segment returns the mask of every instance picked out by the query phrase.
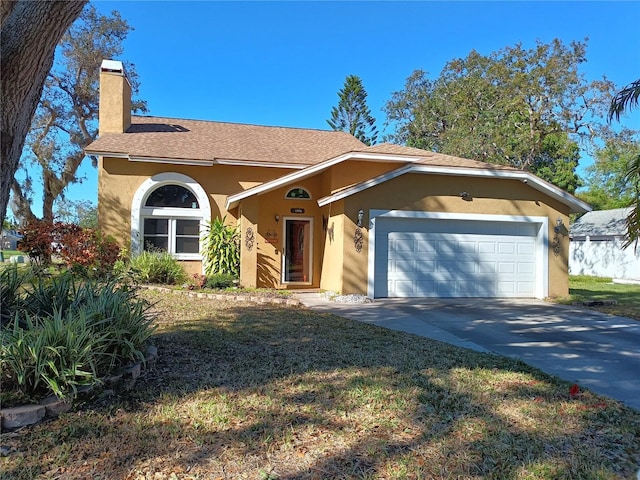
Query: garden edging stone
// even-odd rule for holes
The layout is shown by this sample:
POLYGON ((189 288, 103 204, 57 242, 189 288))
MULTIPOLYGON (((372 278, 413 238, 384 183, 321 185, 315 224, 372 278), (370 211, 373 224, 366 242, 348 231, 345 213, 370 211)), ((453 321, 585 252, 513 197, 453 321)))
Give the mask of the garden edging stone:
POLYGON ((181 295, 198 298, 206 298, 214 300, 226 300, 240 303, 263 304, 281 305, 297 307, 303 306, 302 302, 295 298, 272 297, 261 295, 244 295, 230 294, 214 293, 198 292, 186 290, 178 290, 162 286, 154 285, 141 285, 140 287, 145 289, 181 295))

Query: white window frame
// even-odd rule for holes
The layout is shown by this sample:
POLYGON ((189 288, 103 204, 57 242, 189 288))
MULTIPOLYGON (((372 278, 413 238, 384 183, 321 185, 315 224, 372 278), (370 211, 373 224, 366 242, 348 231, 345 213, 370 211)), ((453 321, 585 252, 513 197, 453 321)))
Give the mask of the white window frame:
POLYGON ((131 218, 131 250, 133 254, 139 254, 143 251, 144 231, 144 218, 169 218, 169 251, 177 260, 203 260, 202 253, 175 253, 175 219, 199 220, 199 227, 200 245, 199 252, 202 252, 202 238, 207 224, 211 217, 211 208, 208 196, 202 187, 190 177, 176 172, 164 172, 153 176, 142 183, 135 193, 132 201, 131 218), (195 195, 199 205, 199 209, 190 209, 170 207, 146 207, 145 203, 152 192, 158 188, 170 184, 179 185, 188 189, 195 195))

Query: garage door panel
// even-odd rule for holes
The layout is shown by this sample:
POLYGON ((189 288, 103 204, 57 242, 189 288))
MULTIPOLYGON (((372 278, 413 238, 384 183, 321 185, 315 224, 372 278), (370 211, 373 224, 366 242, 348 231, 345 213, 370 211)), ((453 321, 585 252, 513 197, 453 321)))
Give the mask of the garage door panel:
POLYGON ((456 227, 449 222, 439 223, 442 231, 438 231, 439 221, 426 221, 420 222, 412 221, 409 226, 396 222, 386 225, 383 221, 381 230, 376 232, 376 249, 374 263, 376 270, 374 288, 375 296, 432 297, 535 297, 537 265, 536 258, 536 225, 510 225, 503 222, 482 222, 464 222, 456 227), (388 245, 387 251, 378 252, 378 246, 384 247, 388 245), (420 231, 406 231, 411 226, 420 231))

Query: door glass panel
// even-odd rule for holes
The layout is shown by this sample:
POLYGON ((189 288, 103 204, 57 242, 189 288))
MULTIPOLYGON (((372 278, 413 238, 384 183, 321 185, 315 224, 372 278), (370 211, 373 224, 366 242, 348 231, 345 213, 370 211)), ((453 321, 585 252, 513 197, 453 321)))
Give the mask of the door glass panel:
POLYGON ((284 282, 311 282, 310 273, 311 251, 310 253, 311 237, 310 220, 286 220, 285 237, 284 282))

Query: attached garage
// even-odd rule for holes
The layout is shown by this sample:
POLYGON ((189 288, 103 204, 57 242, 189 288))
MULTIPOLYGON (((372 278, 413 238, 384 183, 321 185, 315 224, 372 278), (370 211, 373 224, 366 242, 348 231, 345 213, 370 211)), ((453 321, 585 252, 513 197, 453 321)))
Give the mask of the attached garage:
POLYGON ((371 211, 370 256, 370 295, 377 297, 439 297, 542 298, 547 295, 548 250, 546 246, 547 217, 521 217, 493 215, 448 214, 444 213, 395 211, 389 212, 371 211))

